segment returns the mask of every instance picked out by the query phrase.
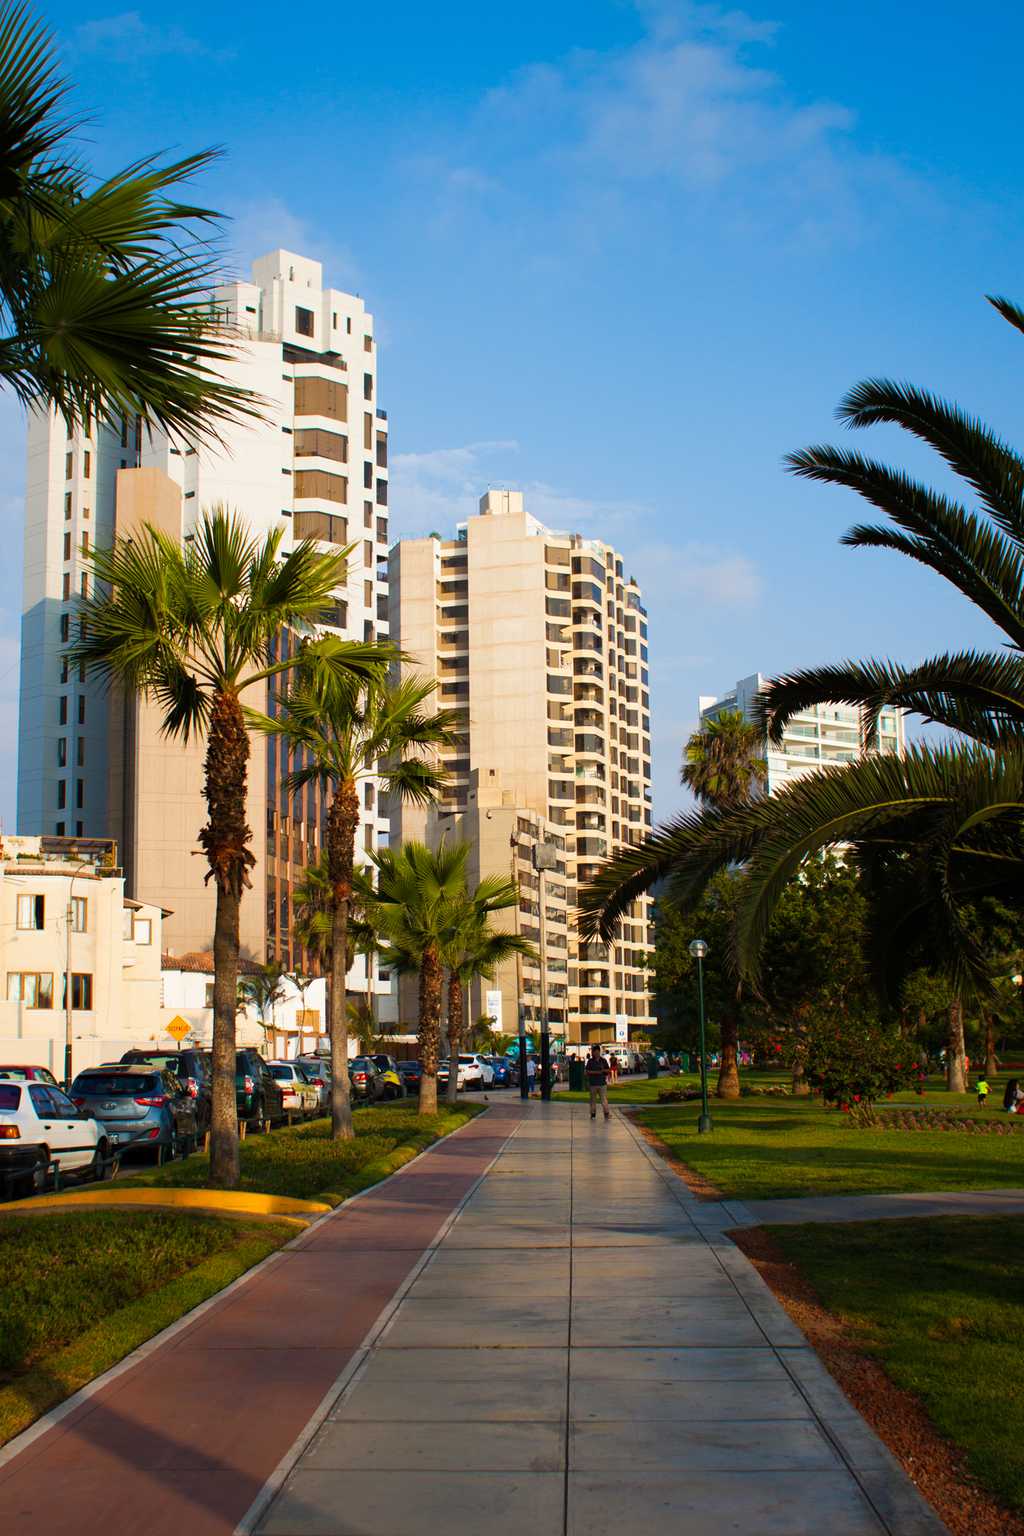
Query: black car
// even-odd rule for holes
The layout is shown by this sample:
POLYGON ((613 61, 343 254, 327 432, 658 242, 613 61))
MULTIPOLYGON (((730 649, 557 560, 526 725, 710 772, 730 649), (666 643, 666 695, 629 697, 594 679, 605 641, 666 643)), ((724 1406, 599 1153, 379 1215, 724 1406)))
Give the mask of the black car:
POLYGON ((77 1074, 69 1094, 79 1110, 102 1124, 111 1148, 119 1152, 141 1149, 153 1150, 159 1158, 166 1153, 173 1157, 194 1148, 197 1134, 195 1102, 174 1075, 148 1062, 91 1068, 77 1074))
POLYGON ((194 1047, 174 1052, 148 1052, 138 1049, 128 1051, 121 1058, 122 1064, 151 1064, 173 1074, 195 1102, 198 1135, 201 1139, 210 1128, 212 1113, 212 1058, 211 1053, 194 1047))
POLYGON ((418 1092, 422 1075, 422 1063, 417 1060, 402 1060, 397 1062, 397 1070, 406 1088, 407 1093, 418 1092))
POLYGON ((274 1078, 267 1064, 256 1049, 246 1048, 236 1052, 236 1093, 238 1117, 249 1129, 258 1130, 284 1122, 285 1114, 282 1087, 274 1078))

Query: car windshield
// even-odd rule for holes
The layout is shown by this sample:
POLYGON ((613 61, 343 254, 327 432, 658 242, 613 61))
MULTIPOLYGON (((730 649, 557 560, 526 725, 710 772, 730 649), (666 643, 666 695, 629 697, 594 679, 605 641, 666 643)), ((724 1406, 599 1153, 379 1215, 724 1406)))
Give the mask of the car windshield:
POLYGON ((153 1093, 160 1087, 159 1077, 153 1074, 101 1073, 88 1073, 77 1077, 72 1087, 72 1095, 87 1096, 123 1096, 153 1093))
POLYGON ((21 1096, 21 1088, 8 1082, 0 1082, 0 1111, 14 1111, 18 1109, 21 1096))
POLYGON ((28 1080, 28 1074, 27 1069, 20 1067, 4 1067, 0 1069, 0 1079, 14 1080, 23 1082, 28 1080))
POLYGON ((276 1080, 283 1081, 291 1081, 293 1077, 293 1069, 289 1066, 283 1066, 271 1065, 269 1069, 272 1075, 276 1080))
POLYGON ((473 1064, 477 1059, 472 1055, 460 1055, 458 1059, 460 1064, 473 1064))
POLYGON ((153 1053, 144 1056, 134 1055, 129 1059, 132 1063, 148 1065, 162 1069, 174 1071, 179 1067, 179 1058, 177 1054, 164 1053, 166 1054, 153 1053))

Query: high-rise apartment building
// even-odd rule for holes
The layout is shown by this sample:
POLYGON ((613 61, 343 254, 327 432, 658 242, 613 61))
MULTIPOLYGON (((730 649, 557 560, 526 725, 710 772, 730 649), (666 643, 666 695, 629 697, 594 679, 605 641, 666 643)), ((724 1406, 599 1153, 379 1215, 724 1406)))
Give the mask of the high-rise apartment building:
MULTIPOLYGON (((867 749, 861 714, 858 708, 838 703, 823 703, 799 712, 787 724, 782 742, 777 745, 766 741, 764 754, 768 769, 765 789, 768 794, 776 793, 791 782, 820 767, 854 761, 867 749)), ((740 712, 748 721, 755 718, 754 702, 767 683, 761 673, 739 680, 731 691, 721 697, 701 696, 698 702, 702 725, 726 712, 740 712)), ((905 750, 905 721, 903 712, 897 709, 885 709, 880 714, 876 751, 902 754, 905 750)))
MULTIPOLYGON (((653 1023, 644 954, 651 948, 648 899, 639 900, 614 945, 581 944, 572 923, 577 891, 618 844, 639 841, 652 823, 647 619, 638 586, 611 545, 546 527, 525 510, 520 492, 491 490, 455 539, 404 539, 392 549, 389 566, 392 637, 414 660, 411 670, 437 676, 439 704, 459 710, 463 722, 456 746, 441 755, 451 783, 443 802, 431 813, 406 805, 392 806, 391 841, 419 837, 435 842, 443 833, 470 841, 473 877, 500 873, 516 877, 520 888, 519 931, 540 945, 542 903, 550 1031, 572 1042, 628 1038, 653 1023), (554 844, 554 868, 537 871, 533 851, 538 842, 554 844)), ((473 1017, 489 1011, 486 995, 500 993, 503 1028, 514 1032, 519 1008, 532 1029, 541 1019, 542 978, 538 967, 526 960, 479 987, 470 1002, 473 1017)))
MULTIPOLYGON (((202 799, 202 743, 186 747, 159 737, 156 706, 122 698, 69 668, 61 656, 74 624, 74 600, 90 580, 82 551, 149 521, 187 541, 204 510, 221 505, 238 512, 256 538, 281 528, 284 551, 308 536, 328 547, 355 545, 328 629, 352 640, 387 636, 388 422, 377 401, 377 351, 371 317, 358 297, 323 286, 321 264, 279 249, 255 262, 251 280, 219 288, 211 300, 215 318, 237 334, 237 352, 224 375, 258 395, 262 419, 226 427, 219 443, 192 449, 128 420, 68 434, 60 418, 36 414, 29 426, 18 806, 19 830, 29 834, 111 836, 122 850, 129 894, 174 909, 163 930, 167 944, 180 952, 210 948, 214 892, 203 884, 204 865, 194 855, 206 808, 202 799)), ((257 861, 253 888, 242 903, 243 943, 252 955, 297 963, 291 937, 293 883, 320 850, 324 811, 316 791, 291 800, 281 787, 285 766, 281 744, 253 738, 249 780, 249 816, 257 861)), ((369 783, 359 843, 368 850, 386 828, 369 783)), ((351 984, 365 987, 361 960, 351 984)))

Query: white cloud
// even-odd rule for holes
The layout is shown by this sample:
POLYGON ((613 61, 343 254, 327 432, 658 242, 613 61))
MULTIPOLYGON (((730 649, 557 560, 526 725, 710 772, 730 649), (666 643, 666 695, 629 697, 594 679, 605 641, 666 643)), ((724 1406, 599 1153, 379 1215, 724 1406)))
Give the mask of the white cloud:
POLYGON ((79 24, 73 34, 74 45, 83 53, 101 52, 112 58, 136 61, 141 58, 168 55, 198 56, 203 55, 222 59, 231 56, 224 51, 211 49, 199 39, 192 36, 176 25, 165 26, 144 20, 140 12, 132 10, 79 24))
POLYGON ((760 575, 754 563, 745 555, 719 546, 692 541, 679 545, 649 543, 635 548, 630 558, 630 565, 642 587, 652 611, 658 610, 666 616, 677 613, 681 602, 688 608, 699 607, 745 609, 757 604, 761 591, 760 575))

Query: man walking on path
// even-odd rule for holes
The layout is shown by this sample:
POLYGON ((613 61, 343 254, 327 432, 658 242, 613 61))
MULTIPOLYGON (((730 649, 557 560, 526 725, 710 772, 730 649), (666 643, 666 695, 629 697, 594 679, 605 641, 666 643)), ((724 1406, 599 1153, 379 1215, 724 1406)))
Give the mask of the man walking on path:
POLYGON ((585 1072, 589 1089, 590 1118, 595 1120, 598 1097, 600 1097, 605 1120, 610 1119, 610 1113, 607 1094, 607 1082, 610 1071, 609 1061, 601 1055, 600 1046, 594 1043, 585 1064, 585 1072))

